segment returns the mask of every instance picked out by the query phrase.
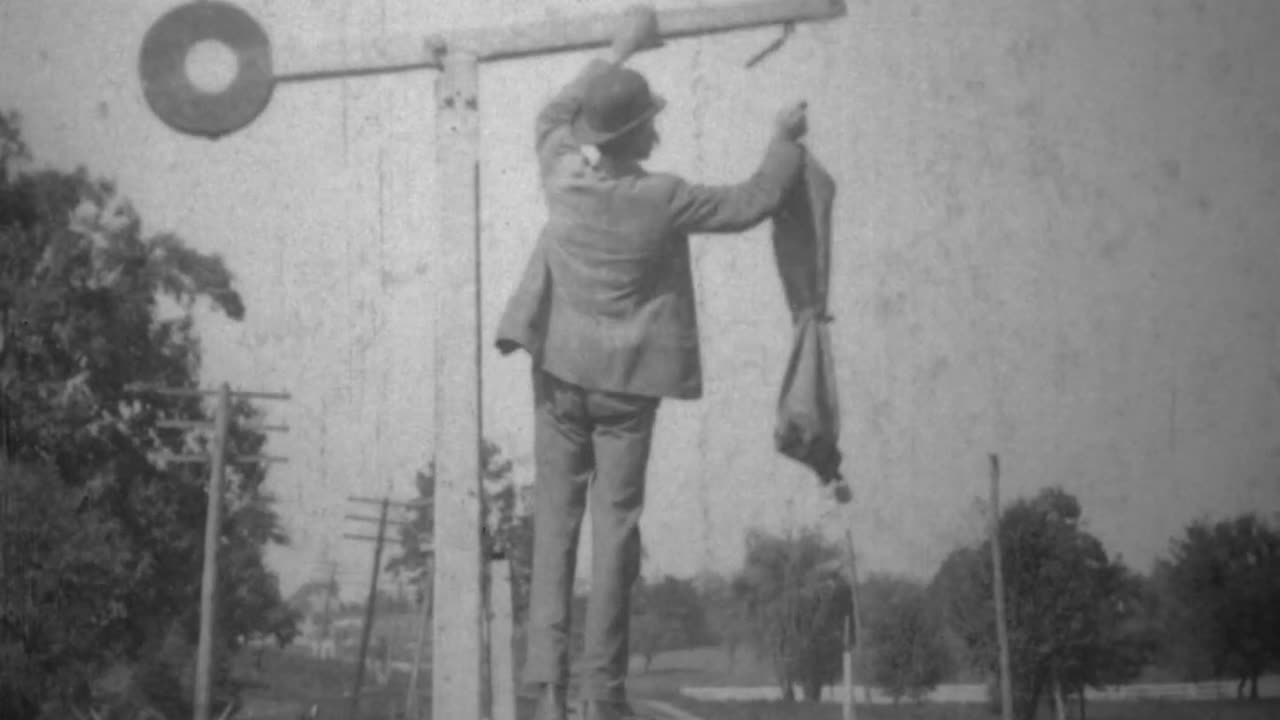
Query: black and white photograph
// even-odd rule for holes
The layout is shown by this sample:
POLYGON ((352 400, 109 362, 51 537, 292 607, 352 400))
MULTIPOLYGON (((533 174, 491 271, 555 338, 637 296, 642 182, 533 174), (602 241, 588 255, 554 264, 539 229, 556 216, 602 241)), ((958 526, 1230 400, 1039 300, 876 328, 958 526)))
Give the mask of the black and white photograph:
POLYGON ((1280 1, 1248 0, 0 0, 0 720, 1266 720, 1280 717, 1280 1))

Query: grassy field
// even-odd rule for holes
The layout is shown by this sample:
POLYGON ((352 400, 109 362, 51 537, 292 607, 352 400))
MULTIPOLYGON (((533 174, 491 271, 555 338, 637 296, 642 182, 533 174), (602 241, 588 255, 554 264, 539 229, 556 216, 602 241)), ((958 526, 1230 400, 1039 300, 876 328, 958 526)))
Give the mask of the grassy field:
MULTIPOLYGON (((746 653, 740 653, 731 666, 726 655, 717 649, 708 648, 663 654, 646 673, 638 661, 633 664, 630 688, 633 698, 662 700, 704 720, 840 720, 841 706, 835 703, 725 702, 702 702, 682 696, 679 688, 687 686, 746 686, 767 685, 771 682, 767 665, 746 653)), ((314 659, 301 652, 269 650, 264 656, 262 670, 255 669, 251 656, 242 658, 235 675, 249 684, 244 694, 247 704, 241 720, 295 720, 302 710, 314 703, 319 706, 321 720, 346 719, 347 694, 353 683, 354 665, 339 661, 314 659)), ((1087 708, 1089 720, 1266 720, 1280 717, 1280 699, 1260 702, 1090 702, 1087 708)), ((896 707, 881 705, 858 707, 858 720, 996 720, 985 704, 906 704, 896 707)), ((364 686, 373 692, 361 703, 361 720, 394 720, 400 717, 405 703, 408 675, 393 672, 386 686, 374 686, 368 674, 364 686)), ((521 698, 519 720, 532 719, 532 702, 521 698)), ((429 676, 422 679, 424 693, 430 690, 429 676)), ((424 720, 429 720, 429 699, 425 704, 424 720)), ((1040 716, 1050 718, 1047 709, 1040 716)))
MULTIPOLYGON (((282 651, 271 649, 264 653, 261 670, 257 668, 251 656, 245 653, 236 663, 235 678, 246 686, 243 693, 244 707, 237 720, 296 720, 303 711, 313 705, 319 706, 319 720, 346 720, 350 691, 354 685, 354 663, 337 660, 318 660, 299 650, 282 651)), ((365 671, 359 720, 396 720, 402 717, 407 698, 409 678, 407 673, 392 671, 385 686, 375 685, 371 672, 365 671)), ((533 716, 532 700, 523 698, 518 700, 520 719, 524 720, 533 716)), ((425 672, 420 681, 421 692, 425 696, 430 692, 431 677, 425 672)), ((422 720, 430 720, 430 700, 424 696, 422 720)))
MULTIPOLYGON (((344 717, 347 710, 348 694, 354 683, 354 665, 343 661, 315 659, 297 651, 278 651, 273 649, 265 652, 260 671, 249 657, 242 657, 236 666, 235 677, 246 686, 244 693, 245 709, 240 716, 246 720, 294 720, 303 709, 313 704, 320 706, 322 717, 344 717)), ((379 719, 388 717, 388 711, 402 707, 404 703, 408 678, 402 673, 393 673, 386 687, 374 686, 370 673, 366 672, 364 688, 371 693, 362 702, 362 718, 379 719)))
MULTIPOLYGON (((731 666, 723 652, 712 647, 664 654, 656 658, 649 673, 642 673, 639 666, 633 666, 633 677, 630 685, 634 695, 662 700, 704 720, 840 720, 842 711, 837 703, 725 702, 701 702, 682 696, 678 690, 683 686, 768 686, 772 681, 767 665, 747 653, 739 653, 731 666)), ((1086 707, 1088 720, 1270 720, 1280 717, 1280 700, 1268 700, 1257 703, 1226 701, 1169 702, 1163 701, 1117 702, 1091 701, 1086 707)), ((858 707, 858 720, 997 720, 986 704, 904 704, 897 707, 882 705, 858 707)), ((1048 719, 1052 714, 1045 708, 1040 717, 1048 719)))
MULTIPOLYGON (((1280 717, 1280 701, 1243 702, 1174 702, 1143 701, 1139 702, 1094 702, 1087 705, 1087 717, 1091 720, 1272 720, 1280 717)), ((790 706, 774 702, 698 702, 681 698, 671 703, 704 720, 841 720, 841 707, 836 704, 813 704, 797 703, 790 706)), ((858 707, 858 720, 992 720, 999 717, 984 705, 928 704, 917 706, 906 704, 898 707, 882 706, 858 707)), ((1051 713, 1047 709, 1041 711, 1040 718, 1051 718, 1051 713)))

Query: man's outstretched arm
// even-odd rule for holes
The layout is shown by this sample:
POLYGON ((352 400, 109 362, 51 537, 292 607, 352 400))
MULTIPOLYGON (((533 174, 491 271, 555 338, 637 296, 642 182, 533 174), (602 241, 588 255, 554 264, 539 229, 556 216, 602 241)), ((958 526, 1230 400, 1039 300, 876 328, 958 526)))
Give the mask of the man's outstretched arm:
POLYGON ((686 233, 723 233, 743 231, 763 221, 777 210, 796 181, 802 168, 804 152, 798 141, 806 133, 805 103, 800 103, 779 113, 776 131, 756 172, 746 182, 730 185, 699 185, 676 180, 669 203, 673 228, 686 233))

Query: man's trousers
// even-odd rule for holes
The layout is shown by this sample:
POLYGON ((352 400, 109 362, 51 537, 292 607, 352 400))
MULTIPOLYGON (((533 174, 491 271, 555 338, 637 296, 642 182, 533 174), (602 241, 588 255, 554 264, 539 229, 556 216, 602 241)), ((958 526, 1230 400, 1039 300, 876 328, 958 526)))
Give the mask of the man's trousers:
POLYGON ((579 533, 589 499, 592 516, 592 563, 584 639, 582 693, 584 698, 608 701, 625 701, 625 682, 629 657, 630 590, 639 576, 641 553, 639 522, 643 505, 646 470, 659 398, 590 391, 534 369, 536 471, 533 563, 525 676, 526 683, 568 685, 572 601, 579 533))

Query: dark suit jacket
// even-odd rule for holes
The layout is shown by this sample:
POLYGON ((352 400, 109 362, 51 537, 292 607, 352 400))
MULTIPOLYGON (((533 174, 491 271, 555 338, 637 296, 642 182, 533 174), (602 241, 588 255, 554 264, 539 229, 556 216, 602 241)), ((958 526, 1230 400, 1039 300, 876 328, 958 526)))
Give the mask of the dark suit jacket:
POLYGON ((757 172, 744 183, 722 186, 696 185, 669 174, 650 174, 638 166, 609 169, 591 164, 568 131, 589 79, 609 66, 596 59, 541 111, 536 126, 537 152, 549 216, 520 281, 499 322, 496 345, 505 354, 522 347, 531 353, 536 367, 587 389, 660 397, 691 399, 701 397, 702 387, 699 340, 688 238, 689 233, 728 233, 744 231, 770 217, 786 195, 802 166, 801 145, 782 138, 773 139, 757 172))

